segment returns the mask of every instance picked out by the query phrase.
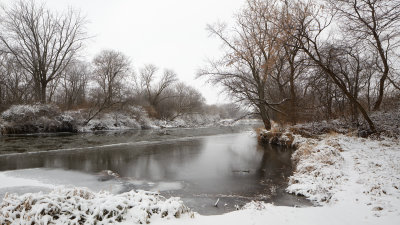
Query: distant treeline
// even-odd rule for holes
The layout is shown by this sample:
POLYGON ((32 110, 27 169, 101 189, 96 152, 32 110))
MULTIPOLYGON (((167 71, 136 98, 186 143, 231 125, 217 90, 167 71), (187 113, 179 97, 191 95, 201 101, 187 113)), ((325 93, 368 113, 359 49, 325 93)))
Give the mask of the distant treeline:
POLYGON ((129 58, 121 52, 113 50, 104 50, 100 52, 89 62, 82 60, 84 44, 90 36, 87 32, 87 22, 79 11, 72 9, 62 12, 51 11, 44 5, 34 1, 17 1, 10 6, 2 9, 0 23, 0 112, 5 110, 12 105, 40 103, 45 104, 55 104, 64 110, 86 109, 86 119, 89 121, 103 112, 120 110, 131 105, 142 106, 152 118, 171 120, 183 115, 202 113, 215 113, 233 116, 240 111, 232 105, 214 106, 208 106, 200 92, 195 88, 179 81, 175 72, 168 69, 160 70, 157 66, 149 64, 135 71, 129 58))

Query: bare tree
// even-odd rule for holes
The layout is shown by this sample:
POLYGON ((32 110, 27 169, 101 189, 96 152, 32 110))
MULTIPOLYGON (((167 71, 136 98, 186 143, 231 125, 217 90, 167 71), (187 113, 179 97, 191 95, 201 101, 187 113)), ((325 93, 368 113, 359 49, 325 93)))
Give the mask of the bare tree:
POLYGON ((127 56, 120 52, 112 50, 103 50, 94 58, 93 63, 94 68, 93 73, 93 78, 101 89, 103 93, 105 101, 110 103, 116 101, 120 92, 121 87, 122 83, 121 83, 130 71, 130 61, 127 56))
POLYGON ((398 50, 400 38, 400 2, 391 0, 328 0, 333 9, 338 12, 338 17, 340 22, 340 26, 346 37, 350 37, 354 44, 360 45, 362 43, 369 47, 368 51, 376 52, 377 57, 375 63, 376 69, 380 72, 378 95, 373 109, 378 111, 383 100, 385 88, 385 82, 388 78, 390 72, 392 60, 391 59, 396 51, 398 50))
POLYGON ((18 65, 15 59, 12 55, 6 54, 1 54, 0 57, 0 111, 13 104, 20 104, 25 103, 32 100, 32 86, 31 77, 27 76, 24 72, 18 65))
POLYGON ((27 73, 31 75, 34 82, 37 100, 46 104, 46 93, 48 84, 59 76, 77 54, 83 45, 83 40, 87 39, 84 18, 77 12, 71 9, 61 14, 52 12, 43 5, 36 4, 33 0, 29 1, 24 1, 20 0, 14 4, 11 8, 2 10, 1 26, 0 33, 0 41, 6 51, 14 56, 20 67, 24 69, 27 73))
POLYGON ((169 69, 165 69, 161 77, 157 77, 158 68, 152 64, 148 64, 141 68, 139 73, 139 77, 137 78, 136 83, 137 89, 150 106, 149 110, 154 112, 149 114, 155 114, 152 116, 160 116, 160 112, 157 112, 157 109, 160 104, 167 99, 172 97, 172 94, 168 90, 177 80, 177 76, 175 72, 169 69))
POLYGON ((61 85, 60 102, 66 109, 70 109, 78 106, 84 104, 86 100, 87 88, 91 71, 89 65, 84 62, 74 62, 65 69, 61 78, 60 87, 61 85))
POLYGON ((326 76, 330 77, 333 82, 342 92, 346 97, 361 113, 364 118, 367 122, 371 131, 376 132, 375 126, 365 109, 356 97, 352 94, 343 78, 343 70, 336 69, 341 66, 339 61, 335 61, 342 53, 342 49, 329 42, 328 38, 322 36, 331 24, 333 19, 333 15, 327 12, 316 4, 299 2, 296 8, 297 10, 297 34, 292 36, 299 41, 301 50, 308 56, 315 66, 319 67, 326 76))
POLYGON ((225 54, 220 60, 209 62, 210 66, 200 71, 198 76, 207 76, 212 83, 221 84, 230 95, 239 101, 244 102, 254 107, 262 118, 266 129, 271 129, 270 116, 270 111, 286 114, 277 108, 277 106, 289 99, 284 98, 274 102, 268 95, 268 82, 272 74, 277 71, 277 63, 280 56, 282 45, 285 41, 285 37, 279 27, 274 22, 278 12, 277 7, 278 1, 272 0, 249 0, 245 9, 238 14, 235 27, 228 32, 225 24, 219 24, 208 27, 209 32, 214 36, 218 37, 223 43, 225 48, 225 54))
POLYGON ((93 67, 92 78, 95 82, 97 86, 93 88, 91 93, 92 105, 90 109, 85 123, 87 123, 95 117, 101 112, 119 103, 124 103, 124 86, 123 81, 129 74, 131 70, 130 65, 130 61, 127 56, 120 52, 112 50, 102 50, 93 60, 93 67))
POLYGON ((170 109, 171 113, 170 120, 173 120, 178 117, 185 115, 191 114, 200 113, 201 108, 204 104, 205 100, 201 93, 194 88, 182 82, 178 82, 174 87, 172 96, 173 96, 167 104, 170 109))

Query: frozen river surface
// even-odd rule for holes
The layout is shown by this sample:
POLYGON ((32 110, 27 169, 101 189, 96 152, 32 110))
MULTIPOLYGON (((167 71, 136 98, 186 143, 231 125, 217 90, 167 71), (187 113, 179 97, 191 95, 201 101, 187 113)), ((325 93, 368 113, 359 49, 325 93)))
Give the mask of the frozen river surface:
POLYGON ((288 178, 292 174, 291 156, 292 150, 271 146, 259 146, 251 125, 242 126, 187 129, 171 129, 116 132, 106 132, 90 134, 29 135, 0 137, 0 170, 3 176, 35 180, 48 186, 0 184, 0 197, 7 192, 20 193, 42 191, 49 191, 51 187, 60 185, 69 186, 87 187, 95 191, 105 190, 115 193, 119 193, 135 189, 158 191, 165 196, 180 196, 185 204, 201 214, 219 214, 235 210, 236 206, 240 206, 252 200, 260 200, 280 205, 310 205, 305 199, 285 193, 288 178), (218 207, 214 207, 215 202, 219 199, 218 207), (109 175, 108 170, 116 174, 109 175))

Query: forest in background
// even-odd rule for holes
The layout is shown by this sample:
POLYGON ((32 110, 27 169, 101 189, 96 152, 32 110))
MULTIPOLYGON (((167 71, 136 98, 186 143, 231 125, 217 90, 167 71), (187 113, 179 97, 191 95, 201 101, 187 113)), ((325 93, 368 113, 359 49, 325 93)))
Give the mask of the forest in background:
POLYGON ((400 93, 399 57, 400 23, 400 2, 388 0, 325 0, 321 1, 301 0, 290 1, 282 0, 248 0, 242 10, 236 14, 236 24, 215 23, 208 26, 209 33, 223 43, 224 56, 216 60, 212 60, 199 72, 198 76, 208 78, 210 82, 222 85, 227 93, 235 99, 251 106, 262 119, 266 128, 271 129, 271 119, 283 123, 295 124, 301 122, 318 121, 340 118, 346 120, 348 124, 356 128, 362 127, 372 133, 379 130, 369 115, 375 111, 398 109, 400 93))
POLYGON ((159 120, 172 121, 177 118, 205 116, 223 118, 233 118, 238 117, 244 113, 235 104, 207 105, 204 98, 197 88, 178 80, 177 74, 171 69, 162 69, 150 63, 134 69, 132 60, 122 52, 111 49, 102 50, 89 61, 85 60, 85 43, 92 37, 87 32, 87 22, 80 12, 74 9, 69 9, 63 12, 52 11, 43 4, 35 1, 18 1, 8 7, 2 8, 0 27, 0 112, 4 111, 15 105, 27 105, 38 104, 37 108, 21 107, 14 107, 3 116, 3 120, 16 121, 10 114, 15 113, 15 117, 30 114, 52 114, 59 109, 63 111, 79 111, 80 122, 84 125, 106 113, 119 112, 125 115, 139 117, 140 115, 159 120), (51 109, 45 105, 54 105, 56 109, 51 109))
POLYGON ((87 22, 80 12, 72 9, 61 12, 52 11, 34 1, 20 1, 2 9, 0 29, 0 112, 14 105, 38 103, 57 105, 62 111, 79 110, 82 114, 82 123, 87 124, 93 119, 107 112, 129 112, 135 106, 152 118, 171 121, 182 116, 211 114, 226 118, 238 117, 252 114, 262 119, 265 128, 270 129, 272 120, 282 124, 327 120, 341 118, 356 128, 362 127, 373 133, 378 130, 370 116, 373 111, 397 109, 400 96, 399 47, 400 2, 385 0, 336 1, 330 0, 319 1, 249 0, 235 16, 236 24, 215 23, 207 26, 209 33, 221 41, 223 54, 221 58, 209 61, 198 72, 198 77, 206 77, 211 84, 220 85, 236 105, 207 106, 200 92, 194 87, 179 81, 175 72, 169 69, 161 69, 152 64, 144 65, 135 70, 129 57, 121 52, 110 49, 101 51, 90 61, 83 61, 85 43, 90 37, 86 28, 87 22))

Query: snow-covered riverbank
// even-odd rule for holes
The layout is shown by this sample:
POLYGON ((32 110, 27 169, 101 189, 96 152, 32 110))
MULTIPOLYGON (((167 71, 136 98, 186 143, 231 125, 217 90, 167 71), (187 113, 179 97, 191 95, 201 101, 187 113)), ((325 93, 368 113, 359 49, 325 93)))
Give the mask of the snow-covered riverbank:
POLYGON ((96 131, 119 131, 137 129, 185 128, 209 127, 216 126, 232 126, 240 124, 256 124, 261 122, 256 119, 244 119, 238 120, 225 118, 218 114, 207 113, 197 114, 183 115, 172 120, 164 120, 149 117, 148 113, 141 107, 130 107, 123 112, 112 112, 102 113, 89 120, 87 118, 88 114, 85 110, 67 111, 62 112, 57 106, 51 105, 14 105, 9 109, 0 114, 0 135, 15 134, 47 133, 68 132, 77 133, 82 132, 86 133, 96 131))
POLYGON ((288 192, 303 194, 315 203, 317 207, 296 208, 260 203, 251 203, 242 210, 218 216, 196 216, 194 220, 190 218, 167 221, 155 220, 153 224, 191 224, 195 225, 210 224, 308 224, 400 224, 400 144, 399 140, 384 139, 380 141, 340 135, 323 135, 320 140, 310 139, 302 139, 299 148, 293 157, 298 161, 295 174, 291 177, 288 192))

